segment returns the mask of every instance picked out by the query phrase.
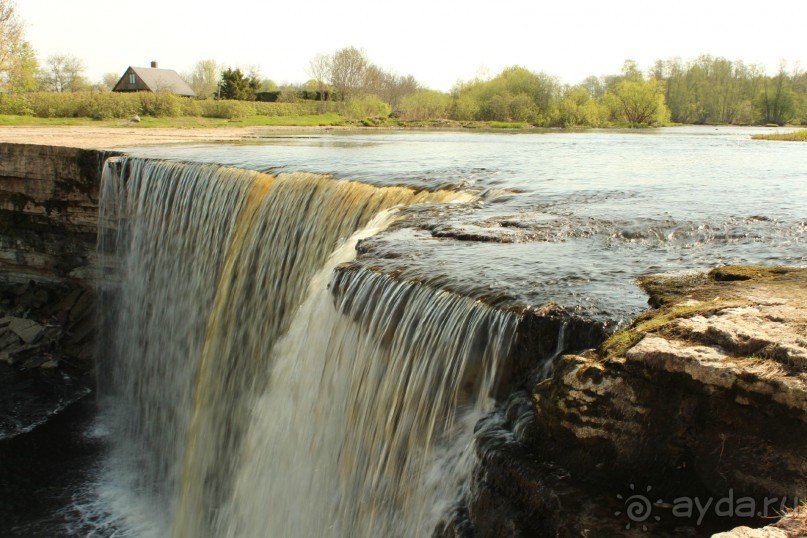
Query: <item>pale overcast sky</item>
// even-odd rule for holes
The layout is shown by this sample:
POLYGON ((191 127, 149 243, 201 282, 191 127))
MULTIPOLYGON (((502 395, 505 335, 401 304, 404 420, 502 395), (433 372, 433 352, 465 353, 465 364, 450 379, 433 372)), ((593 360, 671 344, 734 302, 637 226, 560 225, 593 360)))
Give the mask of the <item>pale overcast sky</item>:
POLYGON ((163 67, 188 72, 197 61, 210 58, 229 66, 259 65, 262 76, 280 82, 305 82, 310 59, 316 54, 350 46, 363 48, 372 62, 400 74, 411 74, 433 89, 448 90, 459 79, 469 79, 481 72, 495 74, 508 65, 520 65, 557 76, 566 83, 577 83, 590 74, 600 75, 618 72, 625 58, 635 59, 644 70, 656 59, 678 56, 688 60, 704 53, 761 64, 772 73, 782 59, 807 69, 807 46, 804 39, 807 16, 807 0, 767 1, 682 0, 663 2, 648 0, 611 0, 558 2, 511 0, 486 1, 412 0, 397 3, 366 0, 261 1, 257 0, 17 0, 19 13, 27 25, 26 35, 42 61, 53 53, 70 53, 82 59, 93 83, 107 72, 122 73, 128 65, 147 66, 154 59, 163 67))

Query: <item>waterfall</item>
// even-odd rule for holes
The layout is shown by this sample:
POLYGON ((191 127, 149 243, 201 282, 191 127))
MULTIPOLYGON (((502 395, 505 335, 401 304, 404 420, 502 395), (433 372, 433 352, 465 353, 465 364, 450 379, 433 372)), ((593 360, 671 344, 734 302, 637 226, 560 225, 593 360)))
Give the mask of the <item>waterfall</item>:
POLYGON ((452 500, 456 499, 472 462, 470 449, 473 424, 492 406, 488 397, 498 359, 506 354, 515 330, 515 318, 468 299, 365 272, 350 276, 343 294, 336 302, 324 287, 309 298, 276 348, 276 362, 271 384, 254 408, 250 432, 228 518, 227 536, 421 536, 430 534, 452 500))
POLYGON ((99 368, 101 401, 115 430, 112 458, 122 466, 121 476, 137 476, 127 486, 152 512, 156 527, 177 536, 415 536, 430 533, 469 473, 472 425, 491 405, 489 395, 498 362, 508 355, 518 318, 463 297, 366 271, 334 271, 339 264, 354 257, 356 241, 379 231, 396 218, 395 206, 470 200, 467 194, 445 191, 427 192, 401 187, 378 187, 303 173, 272 175, 218 166, 128 159, 108 162, 103 175, 99 245, 102 267, 110 267, 115 277, 104 291, 102 310, 109 333, 99 368))

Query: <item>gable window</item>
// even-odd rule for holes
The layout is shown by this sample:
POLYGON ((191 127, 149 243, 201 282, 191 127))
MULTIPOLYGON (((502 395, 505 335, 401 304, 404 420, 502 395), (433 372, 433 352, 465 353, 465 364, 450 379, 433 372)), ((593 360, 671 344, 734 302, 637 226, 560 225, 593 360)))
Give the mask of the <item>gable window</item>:
POLYGON ((136 83, 136 76, 134 73, 130 73, 129 76, 129 84, 131 85, 135 85, 136 83))

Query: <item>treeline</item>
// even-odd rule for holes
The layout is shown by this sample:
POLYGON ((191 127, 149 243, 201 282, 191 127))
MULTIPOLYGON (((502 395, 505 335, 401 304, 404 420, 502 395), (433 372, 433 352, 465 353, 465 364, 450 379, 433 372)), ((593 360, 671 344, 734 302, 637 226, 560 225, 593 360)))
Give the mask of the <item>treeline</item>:
POLYGON ((788 74, 783 64, 775 76, 767 76, 760 67, 709 56, 703 56, 686 63, 679 59, 657 62, 645 75, 632 60, 625 61, 621 74, 601 77, 589 77, 578 85, 563 85, 555 77, 512 66, 491 79, 458 83, 448 95, 423 90, 405 98, 398 113, 408 119, 443 117, 447 119, 520 122, 547 127, 598 127, 618 125, 662 125, 670 123, 747 125, 752 124, 807 124, 807 73, 796 71, 788 74))
POLYGON ((27 42, 12 0, 0 0, 0 113, 49 117, 70 117, 123 118, 129 115, 239 117, 254 115, 298 115, 336 112, 347 118, 372 119, 371 124, 388 121, 429 121, 440 120, 500 122, 548 127, 586 127, 666 125, 670 123, 697 124, 807 124, 807 72, 787 70, 785 64, 771 77, 761 67, 706 55, 687 62, 680 59, 659 60, 644 73, 634 61, 626 61, 620 74, 598 77, 592 76, 575 85, 562 84, 556 77, 517 66, 508 68, 493 77, 458 82, 449 93, 424 88, 413 75, 397 75, 371 62, 363 51, 351 46, 329 54, 318 54, 309 62, 309 80, 303 84, 278 84, 262 76, 256 67, 225 67, 212 60, 200 61, 183 77, 197 93, 197 100, 183 100, 175 96, 127 96, 110 94, 121 73, 108 73, 94 85, 85 77, 83 62, 71 55, 56 54, 40 64, 31 44, 27 42))
POLYGON ((679 59, 655 62, 650 75, 664 83, 666 101, 670 109, 672 120, 679 123, 696 124, 750 124, 754 123, 782 125, 788 123, 807 124, 807 73, 796 71, 788 73, 783 63, 774 76, 767 76, 759 66, 746 65, 742 62, 705 55, 686 63, 679 59))
POLYGON ((329 55, 318 55, 311 63, 310 74, 314 77, 303 86, 286 88, 273 94, 278 101, 293 101, 313 97, 338 103, 337 110, 347 112, 349 103, 363 102, 362 110, 376 110, 379 117, 388 115, 408 121, 437 120, 512 122, 543 127, 586 127, 666 125, 671 123, 748 125, 753 124, 807 124, 807 73, 796 70, 789 73, 783 64, 774 76, 767 75, 761 67, 711 56, 703 56, 687 62, 677 59, 658 61, 644 73, 633 60, 626 60, 620 74, 598 77, 592 76, 577 85, 562 84, 556 77, 517 66, 507 68, 494 77, 460 82, 447 94, 425 88, 411 75, 403 77, 387 73, 370 62, 361 50, 350 47, 329 55))

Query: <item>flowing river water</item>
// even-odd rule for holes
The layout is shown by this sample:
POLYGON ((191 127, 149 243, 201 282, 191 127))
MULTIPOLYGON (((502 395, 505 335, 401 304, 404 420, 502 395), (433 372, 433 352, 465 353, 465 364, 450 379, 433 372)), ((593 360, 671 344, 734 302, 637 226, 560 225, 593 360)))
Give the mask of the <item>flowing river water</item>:
POLYGON ((512 350, 520 308, 554 303, 616 327, 647 306, 634 278, 650 273, 702 270, 724 264, 804 265, 807 260, 807 145, 750 140, 750 129, 702 127, 623 132, 531 133, 380 132, 275 137, 242 144, 134 148, 105 163, 98 248, 109 277, 101 293, 105 335, 98 368, 99 415, 86 435, 103 441, 104 451, 80 476, 56 517, 28 527, 31 535, 68 534, 103 536, 427 536, 464 487, 473 466, 473 425, 496 405, 491 395, 500 364, 512 350))

